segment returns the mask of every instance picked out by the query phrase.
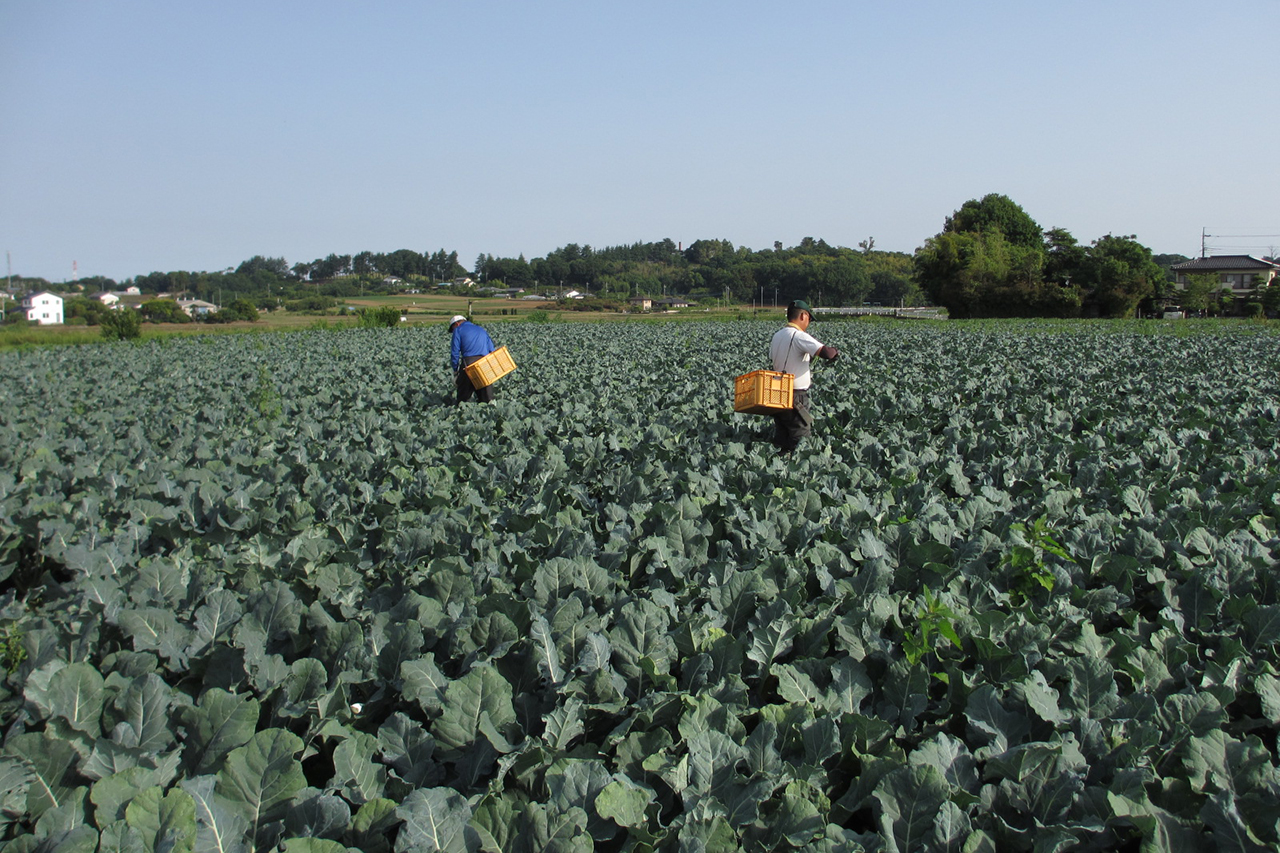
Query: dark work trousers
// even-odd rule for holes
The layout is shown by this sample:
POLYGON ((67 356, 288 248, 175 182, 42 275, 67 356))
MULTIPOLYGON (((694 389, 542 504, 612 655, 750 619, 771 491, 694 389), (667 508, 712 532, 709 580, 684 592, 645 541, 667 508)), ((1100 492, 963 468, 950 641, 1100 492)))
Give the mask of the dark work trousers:
MULTIPOLYGON (((462 403, 471 400, 474 394, 475 399, 480 402, 491 402, 494 397, 494 385, 492 384, 479 388, 475 387, 466 373, 465 369, 459 369, 456 375, 457 403, 462 403)), ((470 365, 485 356, 471 356, 461 358, 462 368, 470 365)))
POLYGON ((789 453, 796 448, 802 438, 811 434, 811 425, 812 421, 810 412, 809 389, 793 391, 793 408, 774 415, 776 427, 773 443, 783 453, 789 453))

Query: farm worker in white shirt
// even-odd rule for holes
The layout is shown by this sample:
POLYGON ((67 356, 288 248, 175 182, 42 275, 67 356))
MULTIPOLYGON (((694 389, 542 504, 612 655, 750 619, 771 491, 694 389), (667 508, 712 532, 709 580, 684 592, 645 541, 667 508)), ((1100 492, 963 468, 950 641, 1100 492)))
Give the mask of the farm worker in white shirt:
POLYGON ((812 320, 812 310, 807 302, 798 299, 788 304, 787 315, 788 323, 773 336, 770 347, 773 370, 793 374, 793 408, 774 415, 776 426, 773 442, 784 456, 790 454, 797 446, 801 438, 811 433, 812 417, 810 412, 809 391, 811 383, 811 360, 815 356, 834 361, 839 354, 835 347, 825 345, 807 332, 812 320))

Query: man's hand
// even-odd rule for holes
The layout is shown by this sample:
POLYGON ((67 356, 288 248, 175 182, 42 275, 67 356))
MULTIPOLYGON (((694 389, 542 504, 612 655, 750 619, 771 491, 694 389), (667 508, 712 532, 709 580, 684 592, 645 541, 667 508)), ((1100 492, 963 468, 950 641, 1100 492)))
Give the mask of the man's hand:
POLYGON ((830 346, 823 346, 818 354, 822 358, 829 361, 834 361, 838 358, 839 354, 838 350, 834 347, 830 346))

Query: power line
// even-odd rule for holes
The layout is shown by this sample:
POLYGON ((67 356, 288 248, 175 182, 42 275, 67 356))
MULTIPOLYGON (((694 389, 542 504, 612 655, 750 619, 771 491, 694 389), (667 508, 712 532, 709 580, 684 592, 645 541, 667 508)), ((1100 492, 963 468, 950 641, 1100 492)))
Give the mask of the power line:
POLYGON ((1255 250, 1275 256, 1277 242, 1280 242, 1280 234, 1209 234, 1206 228, 1202 228, 1201 257, 1207 257, 1210 251, 1233 250, 1255 250), (1269 242, 1250 243, 1220 242, 1221 241, 1242 241, 1245 240, 1265 240, 1269 242))

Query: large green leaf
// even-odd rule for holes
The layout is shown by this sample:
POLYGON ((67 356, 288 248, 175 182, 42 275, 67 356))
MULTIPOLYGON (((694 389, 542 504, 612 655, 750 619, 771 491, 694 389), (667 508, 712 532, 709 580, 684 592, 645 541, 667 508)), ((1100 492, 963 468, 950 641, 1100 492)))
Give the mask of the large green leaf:
POLYGON ((442 715, 432 724, 431 730, 436 740, 444 747, 455 750, 465 749, 482 736, 482 719, 486 717, 488 721, 496 730, 505 734, 517 722, 511 701, 513 697, 511 686, 496 669, 482 665, 459 679, 450 683, 446 689, 442 715))
POLYGON ((157 607, 139 607, 121 611, 119 617, 120 625, 131 638, 134 649, 138 651, 156 651, 170 659, 175 668, 184 668, 186 664, 186 651, 190 644, 191 631, 179 623, 172 609, 157 607))
MULTIPOLYGON (((1223 790, 1214 793, 1208 798, 1199 815, 1212 830, 1215 849, 1227 853, 1261 853, 1274 849, 1273 845, 1265 843, 1248 824, 1238 808, 1237 803, 1231 792, 1223 790)), ((1274 833, 1274 824, 1268 829, 1274 833)))
POLYGON ((781 793, 781 805, 777 813, 770 821, 770 830, 780 836, 793 849, 804 849, 818 838, 825 835, 829 805, 826 796, 810 783, 797 780, 789 783, 781 793))
POLYGON ((5 754, 19 759, 30 771, 30 776, 19 774, 21 778, 29 778, 26 801, 26 811, 33 817, 38 817, 48 809, 61 807, 73 798, 78 787, 73 773, 79 757, 70 741, 55 738, 43 733, 27 733, 13 736, 6 741, 4 749, 5 754))
POLYGON ((351 827, 352 819, 351 808, 342 797, 312 788, 304 788, 295 796, 288 809, 285 820, 285 835, 324 838, 339 838, 351 827))
POLYGON ((34 769, 18 757, 11 755, 0 755, 0 832, 10 823, 22 816, 27 807, 27 793, 35 777, 34 769))
POLYGON ((100 826, 125 818, 125 807, 145 790, 158 787, 157 773, 148 767, 134 766, 117 773, 100 779, 91 786, 90 799, 95 807, 95 821, 100 826))
POLYGON ((544 741, 553 749, 560 751, 566 750, 573 741, 585 734, 586 730, 583 718, 583 704, 580 699, 570 698, 560 707, 554 709, 544 716, 545 728, 542 736, 544 741))
POLYGON ((533 802, 526 805, 525 816, 528 834, 528 849, 550 853, 590 853, 596 848, 587 829, 588 818, 585 811, 578 807, 559 809, 551 805, 533 802))
POLYGON ((791 648, 796 629, 790 606, 782 599, 778 599, 764 607, 750 620, 751 636, 751 645, 747 652, 748 657, 765 667, 787 654, 791 648))
POLYGON ((399 821, 395 811, 397 805, 395 801, 385 798, 365 802, 352 818, 347 836, 353 846, 365 853, 384 853, 392 848, 387 837, 399 821))
POLYGON ((529 637, 536 666, 544 681, 552 686, 557 686, 565 679, 559 652, 552 635, 551 628, 545 616, 537 614, 533 618, 530 628, 529 637))
POLYGON ((624 777, 610 782, 601 789, 594 799, 594 808, 600 816, 613 821, 622 827, 631 827, 643 825, 648 820, 648 809, 655 799, 655 792, 624 777))
POLYGON ((1178 818, 1167 810, 1152 804, 1144 791, 1138 800, 1113 792, 1108 792, 1108 802, 1117 818, 1132 824, 1141 832, 1143 840, 1142 850, 1152 853, 1182 853, 1187 850, 1196 853, 1209 853, 1214 849, 1210 839, 1200 832, 1197 824, 1189 820, 1178 818))
POLYGON ((215 793, 217 779, 213 776, 198 776, 182 781, 182 789, 190 795, 195 809, 197 824, 195 853, 242 853, 252 849, 249 841, 250 821, 237 806, 223 803, 215 793))
POLYGON ((288 803, 305 785, 305 778, 297 754, 304 748, 301 739, 284 729, 267 729, 256 733, 246 744, 231 751, 227 756, 225 764, 217 774, 216 794, 218 802, 247 820, 249 835, 258 846, 271 842, 279 833, 277 823, 283 819, 288 803))
POLYGON ((283 841, 283 853, 349 853, 349 848, 340 842, 328 839, 303 837, 304 838, 290 838, 283 841))
POLYGON ((469 826, 475 831, 481 849, 485 851, 500 850, 519 850, 520 846, 516 839, 523 838, 520 813, 523 808, 524 800, 511 793, 501 795, 490 793, 481 799, 474 808, 469 826))
POLYGON ((435 739, 416 721, 401 713, 395 713, 378 731, 378 743, 382 754, 399 776, 413 787, 424 787, 434 783, 435 778, 442 772, 434 757, 436 746, 435 739))
MULTIPOLYGON (((265 638, 269 644, 296 636, 304 611, 304 607, 294 592, 284 582, 272 581, 267 583, 259 590, 250 594, 245 601, 246 613, 237 629, 251 629, 251 633, 265 638)), ((249 637, 241 638, 237 633, 236 644, 248 643, 249 637)))
POLYGON ((932 836, 941 807, 947 800, 949 789, 941 774, 932 766, 922 765, 897 769, 882 780, 872 795, 880 805, 882 834, 889 850, 904 853, 925 848, 925 841, 932 836))
POLYGON ((196 706, 182 708, 181 715, 186 731, 186 741, 184 745, 184 761, 195 775, 211 772, 221 767, 225 756, 234 749, 247 743, 256 730, 260 710, 258 701, 249 695, 237 695, 215 688, 205 692, 196 706))
POLYGON ((431 788, 414 790, 396 810, 396 815, 404 821, 396 842, 396 851, 415 851, 453 853, 466 853, 475 849, 474 832, 468 825, 472 810, 457 792, 446 788, 431 788))
POLYGON ((436 664, 434 653, 429 653, 421 658, 405 661, 400 665, 399 674, 403 682, 403 694, 406 700, 418 702, 425 712, 433 713, 441 709, 449 679, 445 677, 436 664))
POLYGON ((59 717, 73 728, 95 737, 101 732, 101 720, 105 697, 104 690, 104 679, 94 667, 86 663, 74 663, 57 669, 48 677, 45 689, 38 689, 35 683, 28 685, 27 698, 51 716, 59 717))
POLYGON ((908 761, 913 766, 930 766, 937 770, 953 791, 965 791, 976 795, 980 782, 977 762, 969 751, 967 745, 959 739, 944 733, 939 733, 909 754, 908 761))
POLYGON ((980 759, 989 755, 1002 753, 1023 740, 1030 732, 1030 724, 1026 717, 1006 710, 1001 703, 993 687, 985 684, 971 695, 966 710, 966 721, 989 745, 973 752, 980 759))
POLYGON ((676 655, 676 650, 670 631, 670 616, 666 610, 648 599, 633 599, 622 606, 615 626, 609 633, 608 638, 613 650, 615 663, 620 674, 635 685, 643 676, 642 659, 649 658, 660 672, 667 672, 676 655))
POLYGON ((574 807, 582 808, 588 817, 587 829, 597 841, 607 841, 617 834, 617 826, 595 810, 593 805, 600 794, 614 779, 605 762, 597 759, 564 758, 557 761, 546 770, 545 778, 547 787, 551 794, 550 803, 563 810, 574 807))
POLYGON ((172 698, 171 689, 158 675, 151 673, 137 678, 115 699, 110 717, 114 721, 113 736, 124 745, 138 750, 144 754, 154 756, 172 747, 174 743, 174 734, 170 725, 169 710, 172 698))
POLYGON ((243 608, 239 595, 229 589, 215 589, 206 596, 203 604, 195 611, 194 630, 189 654, 200 654, 205 652, 217 643, 229 642, 233 628, 243 615, 243 608))
POLYGON ((194 850, 196 835, 196 810, 194 800, 190 794, 180 789, 174 789, 166 793, 158 786, 141 791, 125 808, 125 817, 128 825, 139 831, 149 848, 170 850, 176 853, 190 853, 194 850))
POLYGON ((386 768, 374 762, 372 757, 378 752, 379 742, 377 737, 361 732, 351 732, 349 736, 335 747, 333 754, 334 774, 331 787, 341 790, 346 799, 357 806, 382 796, 387 776, 386 768))

